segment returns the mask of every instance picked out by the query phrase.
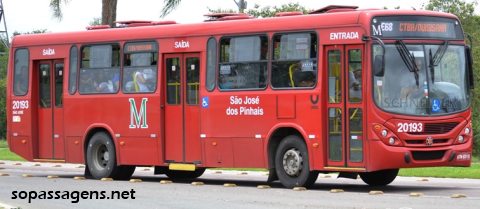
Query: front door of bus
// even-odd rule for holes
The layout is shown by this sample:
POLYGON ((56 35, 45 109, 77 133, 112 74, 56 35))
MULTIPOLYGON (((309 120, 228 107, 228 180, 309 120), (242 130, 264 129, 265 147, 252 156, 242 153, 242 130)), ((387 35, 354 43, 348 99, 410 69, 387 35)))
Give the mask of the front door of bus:
POLYGON ((363 59, 363 45, 335 45, 325 47, 325 66, 328 71, 327 81, 328 85, 327 91, 328 99, 327 109, 328 131, 327 142, 328 166, 337 167, 344 167, 361 168, 365 167, 364 159, 365 135, 363 130, 364 124, 364 91, 363 87, 365 83, 364 73, 365 74, 363 59))
POLYGON ((36 96, 38 100, 38 158, 43 159, 64 159, 64 147, 63 124, 63 85, 64 65, 63 60, 50 60, 48 61, 40 61, 36 66, 38 70, 36 74, 38 88, 37 89, 36 96))
POLYGON ((183 54, 169 54, 164 56, 164 78, 165 100, 165 118, 164 122, 165 126, 165 158, 166 162, 187 162, 196 163, 201 161, 201 154, 200 131, 199 84, 200 58, 198 53, 187 53, 183 54))

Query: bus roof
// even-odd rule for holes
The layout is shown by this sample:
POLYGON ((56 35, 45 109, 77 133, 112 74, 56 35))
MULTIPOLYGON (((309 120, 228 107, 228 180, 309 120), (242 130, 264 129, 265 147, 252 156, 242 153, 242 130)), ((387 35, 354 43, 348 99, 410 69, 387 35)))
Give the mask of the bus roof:
POLYGON ((19 35, 14 37, 12 41, 12 47, 21 47, 41 45, 71 44, 78 43, 107 42, 127 40, 143 40, 173 37, 207 36, 237 34, 261 33, 275 31, 285 31, 308 30, 342 25, 343 26, 368 25, 372 17, 378 16, 412 15, 446 17, 448 18, 459 19, 452 14, 421 10, 392 10, 364 9, 358 10, 331 12, 316 14, 298 15, 279 17, 246 19, 227 21, 215 21, 185 24, 152 24, 151 26, 133 27, 111 28, 71 32, 52 33, 19 35))

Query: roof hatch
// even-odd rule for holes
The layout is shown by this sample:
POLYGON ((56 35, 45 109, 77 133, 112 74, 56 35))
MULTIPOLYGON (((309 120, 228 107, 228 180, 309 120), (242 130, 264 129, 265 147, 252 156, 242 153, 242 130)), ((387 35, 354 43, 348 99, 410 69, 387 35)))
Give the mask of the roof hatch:
POLYGON ((338 12, 353 11, 357 9, 359 7, 357 6, 338 5, 330 5, 328 6, 327 6, 317 10, 315 10, 309 13, 310 14, 314 14, 329 13, 338 12))
POLYGON ((204 16, 208 17, 210 19, 205 20, 206 22, 213 21, 223 21, 234 20, 249 19, 253 19, 254 17, 244 13, 213 13, 209 14, 205 14, 204 16))

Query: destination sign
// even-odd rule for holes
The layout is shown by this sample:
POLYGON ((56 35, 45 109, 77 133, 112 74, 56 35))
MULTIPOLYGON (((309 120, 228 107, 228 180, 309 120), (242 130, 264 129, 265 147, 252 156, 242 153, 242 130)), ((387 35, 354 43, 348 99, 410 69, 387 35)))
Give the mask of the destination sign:
POLYGON ((462 30, 459 24, 456 20, 452 19, 436 17, 416 16, 397 16, 393 17, 376 17, 372 19, 372 35, 375 36, 385 38, 422 38, 445 39, 462 39, 464 38, 462 30))
POLYGON ((156 51, 157 49, 157 45, 153 42, 141 42, 137 43, 127 43, 125 47, 125 51, 128 52, 145 52, 156 51))

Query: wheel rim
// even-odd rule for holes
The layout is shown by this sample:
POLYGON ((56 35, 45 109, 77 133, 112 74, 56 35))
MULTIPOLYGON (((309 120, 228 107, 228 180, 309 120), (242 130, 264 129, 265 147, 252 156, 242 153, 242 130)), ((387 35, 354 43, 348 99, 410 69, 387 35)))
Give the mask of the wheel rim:
POLYGON ((299 150, 294 148, 293 148, 286 151, 283 156, 283 167, 286 174, 290 176, 298 176, 301 172, 303 163, 303 159, 301 154, 299 150))
POLYGON ((98 148, 95 149, 94 165, 99 168, 106 168, 110 159, 110 155, 106 145, 102 144, 96 147, 98 148))

